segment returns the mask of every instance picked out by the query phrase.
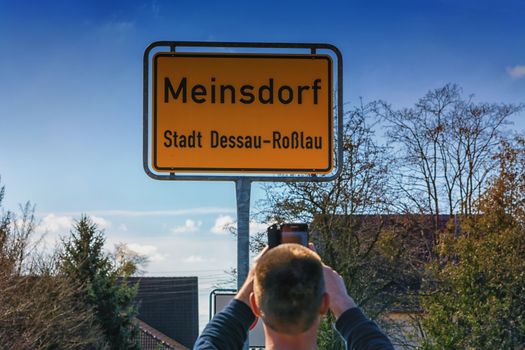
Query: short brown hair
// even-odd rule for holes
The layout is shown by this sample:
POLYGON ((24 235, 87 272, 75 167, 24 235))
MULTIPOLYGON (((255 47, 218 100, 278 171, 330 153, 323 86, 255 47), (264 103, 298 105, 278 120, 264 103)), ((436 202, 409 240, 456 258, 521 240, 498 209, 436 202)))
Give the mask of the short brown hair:
POLYGON ((277 332, 289 334, 296 334, 304 332, 311 327, 319 313, 325 290, 323 272, 321 261, 318 255, 309 249, 298 244, 282 244, 270 250, 260 258, 255 269, 254 294, 262 318, 265 324, 277 332))

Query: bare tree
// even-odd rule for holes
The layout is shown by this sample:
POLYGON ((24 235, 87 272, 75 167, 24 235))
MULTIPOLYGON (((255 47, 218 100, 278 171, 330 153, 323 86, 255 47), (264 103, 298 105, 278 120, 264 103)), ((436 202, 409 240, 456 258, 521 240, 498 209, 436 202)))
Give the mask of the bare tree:
POLYGON ((472 96, 464 98, 458 85, 448 84, 443 87, 430 91, 416 103, 414 107, 396 110, 384 102, 377 102, 375 111, 382 119, 387 130, 386 135, 391 145, 396 162, 396 172, 397 186, 400 192, 400 210, 407 212, 417 212, 434 216, 434 230, 439 228, 439 214, 455 215, 471 215, 475 209, 474 202, 486 188, 488 177, 495 168, 495 164, 493 156, 502 137, 503 128, 508 122, 508 118, 523 109, 523 105, 480 103, 474 102, 472 96))
MULTIPOLYGON (((55 274, 57 262, 53 256, 46 256, 37 252, 38 242, 34 237, 35 221, 33 207, 29 203, 22 207, 20 216, 9 211, 0 213, 0 343, 2 348, 11 349, 104 349, 104 344, 99 341, 101 334, 94 323, 92 311, 80 309, 76 297, 76 292, 70 280, 62 276, 55 274)), ((0 208, 4 192, 4 187, 0 187, 0 208)))
POLYGON ((115 244, 114 249, 110 257, 114 266, 116 270, 116 274, 121 277, 139 276, 144 274, 149 261, 148 257, 134 251, 125 243, 120 242, 120 243, 115 244))
MULTIPOLYGON (((407 280, 414 271, 405 261, 403 257, 404 251, 397 238, 398 231, 386 229, 388 218, 385 214, 389 213, 393 200, 389 185, 390 162, 385 148, 379 145, 374 138, 374 104, 366 104, 349 110, 345 115, 344 133, 344 161, 342 165, 342 175, 331 183, 316 183, 312 182, 275 184, 266 186, 266 198, 263 204, 266 208, 264 221, 269 222, 302 221, 311 223, 312 239, 324 261, 336 269, 343 277, 351 294, 372 318, 378 319, 382 313, 399 301, 396 291, 401 286, 409 284, 407 280)), ((337 336, 329 326, 329 322, 324 322, 319 333, 319 348, 342 349, 337 336)))
POLYGON ((263 202, 266 216, 280 222, 284 220, 295 220, 312 221, 317 215, 350 215, 380 213, 387 211, 390 205, 390 199, 386 194, 388 190, 388 174, 390 163, 386 155, 386 148, 379 146, 374 140, 373 123, 371 124, 374 103, 357 107, 346 113, 343 134, 343 150, 344 158, 341 176, 332 182, 296 182, 266 185, 266 197, 263 202))

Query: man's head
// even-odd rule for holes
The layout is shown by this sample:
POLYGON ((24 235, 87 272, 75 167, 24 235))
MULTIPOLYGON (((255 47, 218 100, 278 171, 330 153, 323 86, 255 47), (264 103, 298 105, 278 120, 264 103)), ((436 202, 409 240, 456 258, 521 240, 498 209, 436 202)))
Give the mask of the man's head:
POLYGON ((266 325, 278 333, 293 334, 303 333, 311 327, 318 318, 319 314, 326 312, 328 304, 324 283, 322 263, 318 255, 306 247, 296 244, 282 244, 270 250, 259 259, 255 268, 254 295, 252 299, 252 305, 255 301, 258 312, 266 325))

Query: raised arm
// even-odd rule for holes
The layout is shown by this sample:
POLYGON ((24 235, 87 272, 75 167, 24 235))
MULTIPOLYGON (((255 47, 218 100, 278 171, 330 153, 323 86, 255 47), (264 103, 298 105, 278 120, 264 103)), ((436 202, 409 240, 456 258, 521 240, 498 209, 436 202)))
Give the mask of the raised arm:
POLYGON ((336 328, 341 335, 346 341, 348 349, 357 350, 367 349, 382 350, 392 350, 394 349, 389 339, 384 335, 376 324, 365 316, 357 306, 354 301, 348 294, 343 279, 337 272, 327 265, 323 265, 326 291, 329 295, 330 303, 330 308, 336 318, 336 328))

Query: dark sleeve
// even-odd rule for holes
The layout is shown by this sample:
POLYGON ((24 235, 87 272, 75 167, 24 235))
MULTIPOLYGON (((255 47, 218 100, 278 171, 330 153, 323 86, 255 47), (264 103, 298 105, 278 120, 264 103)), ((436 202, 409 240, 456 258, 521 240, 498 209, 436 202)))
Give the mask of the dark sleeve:
POLYGON ((195 350, 233 350, 242 349, 243 345, 247 338, 248 327, 254 322, 255 317, 250 307, 240 300, 233 299, 221 312, 217 313, 207 325, 197 340, 193 348, 195 350))
POLYGON ((393 346, 387 336, 383 334, 377 325, 363 314, 360 309, 356 307, 347 310, 340 316, 335 325, 337 330, 345 340, 347 344, 347 349, 358 350, 366 349, 367 350, 381 350, 385 349, 390 350, 394 350, 393 346))

